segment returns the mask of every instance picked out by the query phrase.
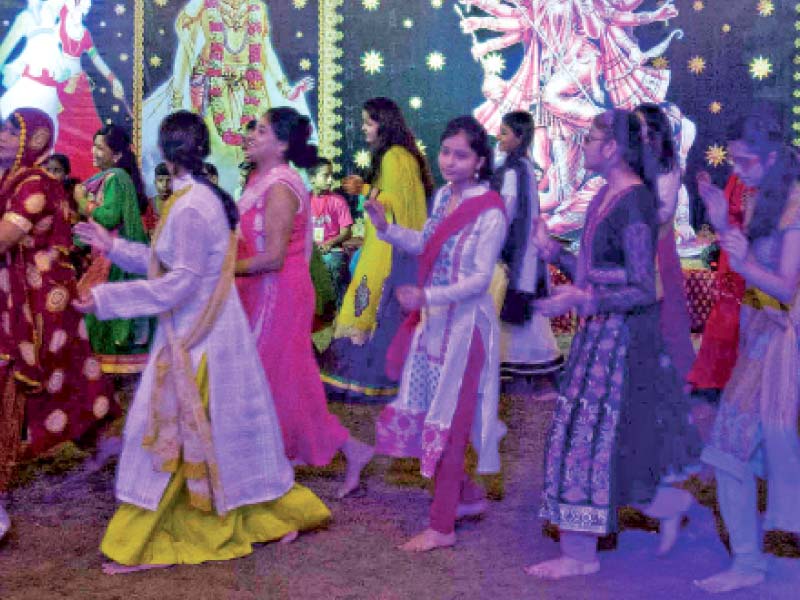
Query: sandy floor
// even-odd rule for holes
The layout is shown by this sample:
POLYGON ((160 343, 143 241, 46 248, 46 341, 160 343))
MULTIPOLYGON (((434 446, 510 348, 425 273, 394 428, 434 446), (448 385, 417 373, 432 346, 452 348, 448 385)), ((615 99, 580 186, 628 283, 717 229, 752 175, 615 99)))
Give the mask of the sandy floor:
MULTIPOLYGON (((614 599, 641 598, 670 600, 708 598, 690 582, 720 570, 729 561, 710 509, 700 504, 690 511, 690 521, 674 551, 664 559, 655 558, 656 535, 632 528, 621 533, 617 551, 603 553, 601 574, 560 582, 540 582, 523 574, 523 565, 556 556, 557 545, 543 536, 535 513, 541 484, 542 451, 553 402, 522 393, 503 397, 503 415, 510 429, 503 446, 504 470, 502 476, 486 479, 493 501, 488 516, 459 524, 457 547, 421 555, 407 555, 394 548, 425 523, 430 496, 409 461, 395 462, 377 458, 368 469, 363 487, 355 496, 339 502, 332 497, 342 474, 341 462, 328 469, 298 470, 298 480, 318 493, 331 507, 335 518, 328 529, 304 535, 288 547, 272 544, 256 548, 252 555, 239 560, 112 577, 100 573, 101 557, 97 549, 106 521, 114 510, 112 467, 77 483, 64 484, 61 472, 71 459, 37 466, 32 478, 14 491, 10 508, 15 527, 0 548, 0 596, 3 600, 67 598, 86 599, 317 599, 421 600, 434 599, 614 599)), ((767 583, 756 589, 725 596, 731 599, 796 599, 800 582, 800 560, 776 557, 767 583)), ((375 408, 339 406, 335 409, 357 436, 371 441, 375 408)), ((702 501, 713 507, 713 495, 707 486, 694 485, 702 501)), ((796 553, 796 548, 772 539, 783 555, 796 553)))

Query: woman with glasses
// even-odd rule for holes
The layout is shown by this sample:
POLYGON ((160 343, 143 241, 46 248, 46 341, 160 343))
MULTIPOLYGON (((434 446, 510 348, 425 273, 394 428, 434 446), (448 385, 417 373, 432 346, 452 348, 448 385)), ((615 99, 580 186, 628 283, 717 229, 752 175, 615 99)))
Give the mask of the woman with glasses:
POLYGON ((691 494, 671 486, 696 462, 700 440, 689 421, 687 398, 683 395, 677 373, 667 357, 660 334, 655 269, 658 221, 654 182, 645 169, 645 146, 640 119, 628 111, 614 110, 596 116, 584 144, 585 167, 602 175, 608 183, 590 203, 577 258, 548 237, 544 222, 540 220, 534 241, 544 259, 568 273, 575 284, 555 287, 551 296, 535 302, 538 312, 553 317, 575 309, 583 319, 570 347, 546 451, 543 502, 540 515, 559 527, 562 556, 528 567, 527 573, 549 580, 594 573, 600 569, 597 553, 597 538, 615 530, 617 507, 632 504, 661 521, 660 555, 674 546, 681 517, 691 503, 691 494))

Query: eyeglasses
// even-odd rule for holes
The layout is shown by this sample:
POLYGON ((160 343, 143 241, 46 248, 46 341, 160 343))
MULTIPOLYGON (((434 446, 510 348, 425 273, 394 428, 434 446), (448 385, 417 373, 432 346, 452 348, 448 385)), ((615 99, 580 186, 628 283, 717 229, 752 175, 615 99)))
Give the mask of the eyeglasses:
POLYGON ((599 141, 603 142, 608 141, 608 138, 604 137, 587 137, 589 136, 585 137, 582 142, 584 146, 585 145, 595 141, 599 141))

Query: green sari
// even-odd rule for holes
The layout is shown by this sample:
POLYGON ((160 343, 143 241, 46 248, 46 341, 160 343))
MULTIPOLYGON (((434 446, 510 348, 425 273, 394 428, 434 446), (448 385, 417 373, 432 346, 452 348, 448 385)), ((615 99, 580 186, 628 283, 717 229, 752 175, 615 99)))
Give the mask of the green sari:
MULTIPOLYGON (((150 241, 144 229, 134 184, 127 172, 119 168, 112 168, 97 174, 86 181, 84 185, 89 193, 89 201, 79 208, 96 222, 124 240, 146 244, 150 241)), ((104 372, 113 373, 139 372, 144 363, 155 328, 155 320, 151 318, 119 319, 100 321, 92 313, 85 316, 88 335, 93 351, 100 356, 104 372)), ((108 259, 101 255, 92 254, 92 264, 81 282, 81 291, 87 290, 99 283, 125 281, 144 278, 146 276, 129 273, 113 264, 108 264, 108 259)))

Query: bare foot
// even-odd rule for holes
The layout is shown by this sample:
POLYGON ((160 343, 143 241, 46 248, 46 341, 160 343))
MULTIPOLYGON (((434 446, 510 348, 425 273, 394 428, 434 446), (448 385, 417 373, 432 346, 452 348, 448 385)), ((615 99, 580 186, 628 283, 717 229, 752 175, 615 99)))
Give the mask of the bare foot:
POLYGON ((90 474, 100 471, 111 459, 120 455, 122 447, 122 439, 118 436, 105 438, 98 443, 98 451, 94 456, 86 460, 84 464, 83 469, 86 474, 90 474))
POLYGON ((765 573, 758 571, 752 571, 744 572, 731 569, 702 580, 695 580, 693 584, 707 592, 714 593, 723 593, 754 586, 762 583, 765 579, 765 573))
POLYGON ((6 534, 11 526, 11 522, 9 516, 1 504, 0 507, 0 541, 6 534))
POLYGON ((475 502, 469 503, 459 503, 456 510, 456 518, 458 519, 466 517, 476 517, 484 515, 489 510, 489 503, 486 499, 482 499, 475 502))
POLYGON ((693 496, 685 490, 680 490, 682 493, 679 507, 676 513, 667 518, 660 519, 660 524, 659 528, 660 534, 660 539, 659 546, 657 550, 657 556, 665 556, 674 546, 677 540, 678 536, 684 516, 693 503, 693 496))
POLYGON ((166 568, 173 566, 169 564, 159 564, 137 565, 128 566, 113 562, 106 562, 102 564, 102 570, 104 574, 108 575, 125 574, 142 571, 166 568))
POLYGON ((287 545, 296 540, 299 536, 299 532, 295 530, 288 533, 279 540, 279 544, 287 545))
POLYGON ((683 513, 670 518, 660 520, 659 535, 660 540, 658 548, 656 552, 657 556, 664 556, 669 553, 676 543, 681 525, 683 513))
POLYGON ((428 527, 422 532, 411 538, 410 540, 398 547, 398 549, 408 552, 425 552, 439 548, 450 547, 454 545, 456 540, 455 531, 448 534, 444 534, 436 531, 428 527))
POLYGON ((596 573, 600 570, 600 565, 599 561, 585 562, 579 561, 566 556, 561 557, 529 566, 524 569, 526 574, 545 579, 556 580, 568 577, 586 575, 596 573))
POLYGON ((351 437, 345 443, 342 449, 347 461, 347 467, 344 482, 337 493, 337 498, 343 498, 359 487, 361 477, 361 473, 366 465, 371 461, 375 450, 370 446, 351 437))

